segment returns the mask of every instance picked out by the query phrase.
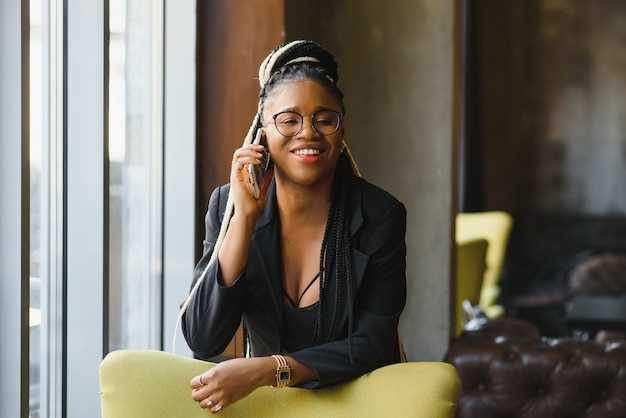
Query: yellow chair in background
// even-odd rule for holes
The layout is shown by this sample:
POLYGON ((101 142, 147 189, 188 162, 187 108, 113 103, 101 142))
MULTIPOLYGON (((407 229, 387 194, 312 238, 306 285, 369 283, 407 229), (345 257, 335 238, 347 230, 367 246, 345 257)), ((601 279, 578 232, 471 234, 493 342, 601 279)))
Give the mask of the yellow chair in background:
POLYGON ((496 303, 500 293, 499 281, 505 258, 508 243, 513 223, 512 215, 502 211, 486 211, 488 212, 459 213, 456 218, 456 237, 457 241, 481 238, 488 240, 488 246, 486 258, 486 264, 480 297, 478 304, 489 318, 496 318, 504 315, 504 308, 496 303))
POLYGON ((484 239, 467 239, 465 240, 457 240, 456 246, 457 250, 456 259, 456 293, 455 306, 456 324, 455 335, 458 336, 462 332, 464 324, 464 316, 465 312, 462 306, 464 300, 469 300, 474 306, 480 298, 484 275, 486 267, 486 257, 488 249, 488 242, 484 239))
MULTIPOLYGON (((330 387, 315 390, 299 388, 290 388, 275 389, 268 386, 259 388, 243 399, 223 409, 215 416, 224 418, 231 417, 324 417, 403 417, 454 418, 460 387, 460 381, 457 371, 451 364, 442 362, 405 362, 380 368, 353 380, 330 387)), ((209 417, 214 415, 201 408, 191 398, 190 379, 211 368, 214 364, 169 353, 151 350, 121 350, 109 353, 100 364, 101 418, 138 418, 142 417, 177 418, 209 417)))

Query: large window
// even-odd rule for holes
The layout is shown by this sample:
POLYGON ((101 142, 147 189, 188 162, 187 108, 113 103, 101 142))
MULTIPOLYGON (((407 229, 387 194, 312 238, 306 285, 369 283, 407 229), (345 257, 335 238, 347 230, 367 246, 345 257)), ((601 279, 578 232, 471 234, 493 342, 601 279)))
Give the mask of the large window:
MULTIPOLYGON (((0 354, 3 378, 0 382, 0 416, 79 417, 99 415, 98 364, 111 350, 141 348, 169 350, 178 307, 187 292, 194 262, 195 56, 195 1, 181 0, 167 7, 164 1, 142 0, 24 0, 4 2, 0 8, 0 85, 2 89, 0 120, 0 230, 0 332, 3 336, 0 354)), ((179 344, 179 354, 189 353, 179 344)))

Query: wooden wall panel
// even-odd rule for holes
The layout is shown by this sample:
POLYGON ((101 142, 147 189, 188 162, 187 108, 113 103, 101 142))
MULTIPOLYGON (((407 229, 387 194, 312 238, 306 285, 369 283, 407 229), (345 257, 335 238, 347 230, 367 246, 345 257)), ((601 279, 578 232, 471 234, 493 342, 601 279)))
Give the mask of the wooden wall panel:
POLYGON ((259 88, 258 81, 258 67, 265 56, 276 46, 283 41, 284 9, 283 0, 257 0, 252 2, 240 0, 198 1, 198 52, 197 153, 197 259, 201 253, 201 244, 204 233, 204 215, 210 194, 215 187, 228 182, 233 151, 241 144, 249 128, 257 108, 259 88))
MULTIPOLYGON (((259 92, 258 69, 261 62, 270 51, 284 40, 284 9, 283 0, 213 0, 209 1, 198 1, 197 43, 198 47, 197 56, 197 134, 196 259, 200 258, 202 251, 202 241, 204 237, 204 217, 211 192, 218 186, 228 182, 233 151, 241 145, 256 112, 259 92)), ((234 343, 225 352, 226 356, 236 351, 234 343)), ((240 350, 241 345, 238 340, 236 349, 240 350)))

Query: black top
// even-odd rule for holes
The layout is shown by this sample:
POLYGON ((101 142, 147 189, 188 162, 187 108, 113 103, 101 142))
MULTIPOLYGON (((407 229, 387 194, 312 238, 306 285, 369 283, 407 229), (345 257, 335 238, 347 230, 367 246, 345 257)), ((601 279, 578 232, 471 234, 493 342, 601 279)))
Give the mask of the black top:
POLYGON ((311 346, 316 322, 319 309, 319 301, 307 307, 301 308, 285 306, 284 329, 282 348, 283 354, 287 354, 307 348, 311 346))

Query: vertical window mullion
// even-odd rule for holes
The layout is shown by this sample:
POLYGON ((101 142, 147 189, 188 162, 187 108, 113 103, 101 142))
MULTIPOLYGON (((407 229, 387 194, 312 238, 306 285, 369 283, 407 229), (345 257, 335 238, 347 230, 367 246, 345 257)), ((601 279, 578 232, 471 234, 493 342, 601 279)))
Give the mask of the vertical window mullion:
MULTIPOLYGON (((194 266, 195 230, 195 200, 196 80, 196 2, 192 0, 180 0, 176 2, 165 2, 164 25, 164 96, 164 178, 163 277, 163 350, 172 351, 172 339, 180 305, 187 295, 191 281, 194 266)), ((176 337, 176 354, 192 355, 180 332, 176 337)))
POLYGON ((29 268, 29 197, 30 193, 29 158, 29 4, 28 0, 17 2, 2 2, 0 9, 0 178, 0 296, 0 333, 2 340, 0 347, 0 368, 2 375, 0 382, 0 416, 28 416, 29 359, 28 348, 29 268))
POLYGON ((43 354, 41 382, 42 386, 41 398, 43 411, 42 416, 61 417, 63 409, 64 355, 65 263, 65 244, 64 203, 65 133, 65 64, 64 31, 65 27, 64 0, 51 0, 48 4, 48 20, 49 24, 48 35, 48 91, 47 134, 49 138, 46 158, 48 165, 48 196, 44 201, 47 206, 47 248, 44 252, 47 257, 47 273, 46 306, 45 311, 49 318, 44 324, 43 340, 48 344, 43 354))
POLYGON ((162 348, 162 334, 161 330, 163 314, 162 298, 163 290, 163 203, 163 172, 164 166, 163 143, 163 115, 164 111, 163 100, 164 95, 163 88, 163 78, 164 44, 163 39, 164 29, 163 25, 164 1, 152 2, 152 13, 151 26, 152 30, 151 77, 151 89, 152 93, 151 110, 152 117, 151 122, 151 132, 152 152, 151 159, 153 163, 151 169, 151 178, 154 185, 151 202, 151 222, 150 229, 155 233, 150 245, 150 259, 158 260, 157 267, 152 268, 150 273, 153 280, 150 293, 151 307, 149 311, 150 347, 157 349, 162 348))

